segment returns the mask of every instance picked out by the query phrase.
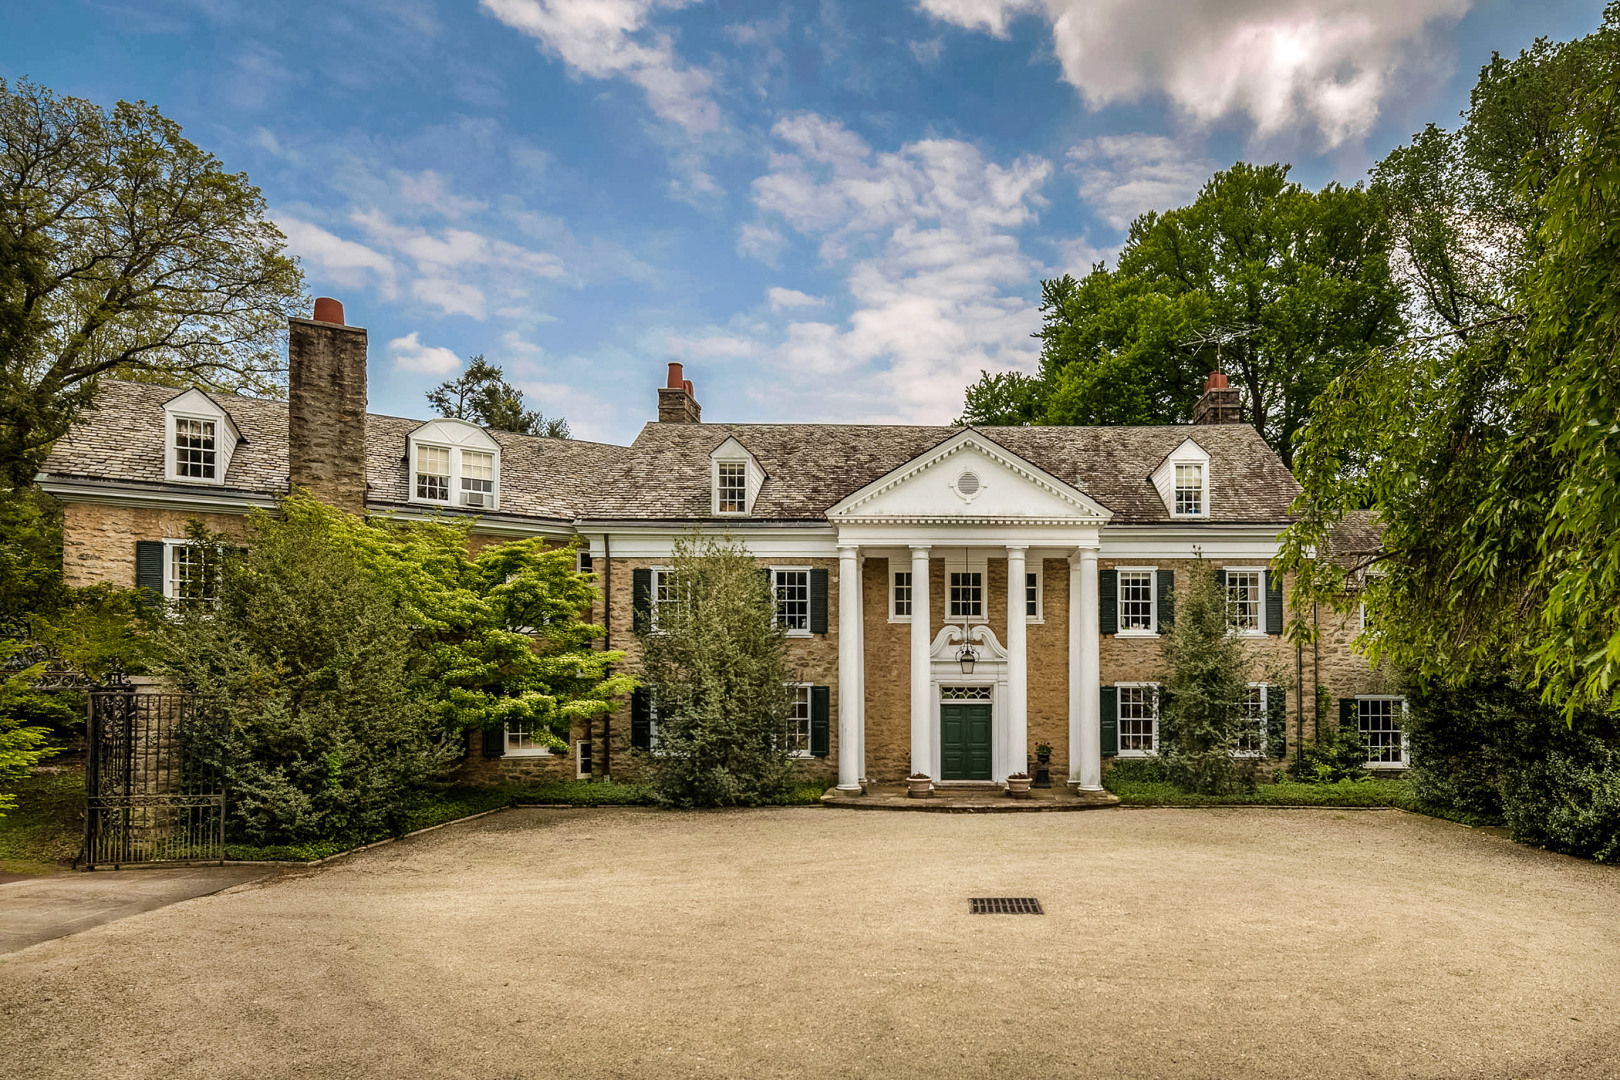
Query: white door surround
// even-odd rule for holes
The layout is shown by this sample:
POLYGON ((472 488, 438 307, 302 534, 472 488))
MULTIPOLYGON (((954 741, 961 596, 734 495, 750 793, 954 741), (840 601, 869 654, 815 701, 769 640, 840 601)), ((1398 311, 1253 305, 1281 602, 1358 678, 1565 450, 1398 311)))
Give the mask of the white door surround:
POLYGON ((964 642, 961 625, 946 625, 934 639, 930 651, 928 704, 932 726, 930 776, 936 778, 936 783, 956 783, 937 779, 942 776, 941 711, 944 687, 989 687, 992 716, 992 782, 1005 783, 1008 773, 1023 769, 1024 761, 1011 764, 1017 755, 1009 725, 1009 671, 1008 654, 987 624, 971 624, 965 641, 974 647, 977 657, 972 675, 963 675, 957 654, 964 642))

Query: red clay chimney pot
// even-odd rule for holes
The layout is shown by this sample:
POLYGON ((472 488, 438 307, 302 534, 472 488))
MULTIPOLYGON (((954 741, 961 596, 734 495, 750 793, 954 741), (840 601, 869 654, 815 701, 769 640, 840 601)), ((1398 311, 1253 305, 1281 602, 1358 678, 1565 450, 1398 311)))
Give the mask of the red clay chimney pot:
POLYGON ((344 314, 342 304, 338 300, 328 297, 318 297, 314 303, 313 321, 344 325, 344 314))
POLYGON ((678 362, 670 362, 668 366, 667 388, 680 389, 684 386, 682 364, 678 362))
POLYGON ((1229 385, 1228 379, 1221 371, 1216 371, 1211 373, 1206 381, 1205 388, 1206 392, 1213 389, 1226 389, 1229 385))
POLYGON ((683 380, 683 388, 688 395, 695 396, 694 391, 694 385, 692 380, 683 380))

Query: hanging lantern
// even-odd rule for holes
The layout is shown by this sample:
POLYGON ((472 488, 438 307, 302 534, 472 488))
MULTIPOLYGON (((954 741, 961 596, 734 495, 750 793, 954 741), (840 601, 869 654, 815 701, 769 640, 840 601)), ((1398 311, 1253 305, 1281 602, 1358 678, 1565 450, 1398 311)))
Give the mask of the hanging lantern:
POLYGON ((958 652, 957 657, 962 675, 967 676, 972 674, 977 658, 976 652, 970 644, 964 644, 958 652))

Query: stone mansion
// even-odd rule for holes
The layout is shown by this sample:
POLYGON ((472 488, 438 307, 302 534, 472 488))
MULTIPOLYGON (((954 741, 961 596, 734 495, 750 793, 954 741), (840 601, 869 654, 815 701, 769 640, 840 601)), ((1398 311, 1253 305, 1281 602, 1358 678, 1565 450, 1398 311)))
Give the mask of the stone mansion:
MULTIPOLYGON (((526 537, 581 543, 581 564, 597 576, 606 644, 637 661, 636 614, 658 604, 674 542, 698 529, 738 538, 771 574, 796 686, 790 733, 806 774, 848 790, 921 772, 941 783, 997 783, 1028 768, 1037 745, 1049 747, 1054 779, 1096 790, 1107 760, 1156 753, 1160 636, 1193 573, 1224 579, 1236 632, 1252 637, 1268 678, 1250 689, 1254 730, 1244 752, 1277 758, 1315 737, 1322 697, 1331 721, 1358 724, 1378 768, 1404 766, 1403 702, 1350 647, 1359 626, 1323 617, 1318 644, 1300 649, 1283 639, 1291 586, 1270 567, 1298 484, 1238 410, 1237 392, 1212 374, 1191 424, 1142 427, 942 427, 888 425, 707 423, 678 363, 657 392, 657 416, 628 447, 518 435, 451 419, 410 420, 366 413, 366 330, 345 325, 340 304, 322 298, 312 319, 290 321, 288 401, 276 401, 112 380, 50 455, 38 482, 64 505, 64 566, 71 585, 107 582, 181 595, 193 563, 185 538, 190 519, 228 533, 296 485, 347 511, 399 517, 470 516, 476 544, 526 537)), ((618 713, 575 727, 570 755, 531 746, 522 729, 470 737, 467 777, 634 775, 637 749, 657 746, 656 707, 641 692, 618 713)))

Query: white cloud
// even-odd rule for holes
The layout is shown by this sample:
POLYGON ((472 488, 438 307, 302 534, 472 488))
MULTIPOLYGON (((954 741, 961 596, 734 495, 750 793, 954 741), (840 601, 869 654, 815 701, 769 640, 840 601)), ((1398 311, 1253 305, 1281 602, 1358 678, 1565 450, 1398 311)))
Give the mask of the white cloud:
POLYGON ((397 369, 403 371, 436 375, 446 375, 460 370, 462 359, 453 351, 445 347, 426 346, 420 343, 418 331, 413 331, 406 336, 389 341, 388 348, 397 369))
POLYGON ((578 73, 598 80, 621 76, 642 88, 654 113, 697 135, 720 128, 719 109, 709 95, 714 79, 705 69, 678 66, 670 34, 647 31, 651 16, 656 8, 674 9, 689 5, 695 0, 481 0, 481 6, 499 21, 533 37, 578 73))
POLYGON ((357 288, 373 283, 382 298, 392 300, 396 294, 396 267, 390 256, 359 243, 343 239, 315 225, 287 215, 277 215, 274 220, 288 240, 288 247, 293 254, 319 268, 325 278, 339 285, 357 288))
POLYGON ((779 145, 770 157, 770 171, 752 185, 758 211, 818 240, 823 261, 845 270, 855 309, 846 322, 804 321, 790 323, 773 339, 767 378, 753 384, 757 400, 777 400, 791 387, 801 417, 944 422, 960 410, 964 388, 982 369, 1032 368, 1039 352, 1029 335, 1041 318, 1031 299, 1039 264, 1021 251, 1016 231, 1034 222, 1052 166, 1040 158, 1024 157, 1005 165, 986 160, 972 144, 948 139, 919 140, 891 153, 877 153, 858 136, 823 116, 805 114, 783 119, 772 129, 779 145))
POLYGON ((666 348, 674 354, 686 359, 727 359, 748 358, 760 355, 764 350, 759 342, 751 338, 733 335, 717 334, 698 338, 689 338, 673 336, 666 339, 666 348))
POLYGON ((787 243, 786 237, 776 228, 756 223, 745 223, 739 227, 736 249, 740 256, 756 259, 771 266, 776 266, 787 243))
POLYGON ((768 290, 767 294, 771 310, 777 312, 787 309, 825 306, 827 302, 825 298, 810 295, 800 291, 779 287, 773 287, 768 290))
POLYGON ((935 18, 1003 38, 1012 19, 1025 13, 1043 17, 1051 28, 1053 48, 1067 80, 1092 108, 1137 100, 1148 93, 1162 93, 1197 120, 1210 121, 1236 113, 1247 113, 1262 136, 1302 123, 1315 124, 1328 147, 1365 135, 1374 123, 1381 101, 1397 82, 1395 74, 1425 61, 1433 27, 1460 19, 1473 0, 1027 0, 917 0, 920 7, 935 18))
POLYGON ((398 173, 398 182, 402 200, 408 204, 424 206, 449 219, 454 220, 485 209, 488 204, 479 200, 458 196, 449 191, 442 176, 434 170, 426 170, 416 175, 398 173))
POLYGON ((1167 210, 1188 202, 1217 167, 1213 161, 1188 154, 1185 149, 1167 137, 1144 134, 1096 137, 1082 142, 1067 151, 1068 171, 1077 176, 1079 194, 1109 224, 1122 230, 1146 210, 1167 210))

